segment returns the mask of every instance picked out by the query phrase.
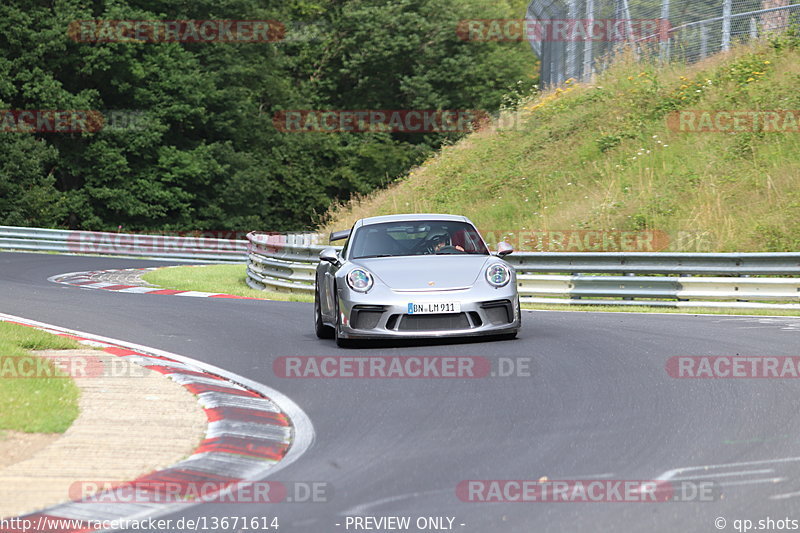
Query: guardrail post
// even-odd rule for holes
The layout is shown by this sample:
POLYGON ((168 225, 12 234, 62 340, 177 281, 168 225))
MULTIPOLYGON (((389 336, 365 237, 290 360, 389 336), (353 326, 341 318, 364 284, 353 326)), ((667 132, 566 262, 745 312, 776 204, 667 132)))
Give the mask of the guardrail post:
MULTIPOLYGON (((628 277, 632 276, 635 276, 635 274, 633 273, 623 273, 624 276, 628 277)), ((633 301, 635 299, 632 297, 624 297, 623 300, 633 301)))

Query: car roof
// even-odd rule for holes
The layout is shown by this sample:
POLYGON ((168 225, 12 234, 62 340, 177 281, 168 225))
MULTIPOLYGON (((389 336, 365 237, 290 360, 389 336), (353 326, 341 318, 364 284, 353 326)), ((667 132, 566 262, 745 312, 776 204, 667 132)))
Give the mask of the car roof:
POLYGON ((439 214, 424 213, 420 214, 400 214, 380 216, 365 218, 360 220, 361 225, 368 225, 391 222, 414 221, 426 220, 433 221, 455 221, 471 223, 465 216, 446 214, 439 214))

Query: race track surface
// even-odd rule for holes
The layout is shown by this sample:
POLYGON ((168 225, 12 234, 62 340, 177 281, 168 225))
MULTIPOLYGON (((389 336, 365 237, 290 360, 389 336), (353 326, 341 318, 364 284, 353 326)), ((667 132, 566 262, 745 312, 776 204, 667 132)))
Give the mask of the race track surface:
POLYGON ((312 305, 303 303, 211 299, 112 293, 65 286, 46 281, 49 276, 67 272, 166 265, 158 261, 0 252, 0 312, 175 352, 209 363, 273 387, 293 399, 310 416, 317 438, 307 454, 278 474, 281 481, 321 481, 332 485, 332 497, 325 503, 256 505, 204 504, 172 516, 278 516, 282 532, 345 532, 344 515, 455 517, 453 529, 464 532, 601 531, 717 531, 713 520, 723 516, 730 532, 736 519, 800 519, 800 424, 798 379, 672 379, 664 369, 669 357, 683 355, 800 356, 800 318, 771 318, 558 312, 525 312, 520 337, 513 341, 375 345, 344 351, 313 335, 312 305), (705 467, 684 476, 714 481, 722 489, 712 502, 634 503, 467 503, 458 500, 455 488, 461 480, 580 479, 652 480, 678 467, 705 467), (469 355, 489 357, 531 357, 532 377, 472 379, 282 379, 272 372, 275 357, 314 355, 469 355))

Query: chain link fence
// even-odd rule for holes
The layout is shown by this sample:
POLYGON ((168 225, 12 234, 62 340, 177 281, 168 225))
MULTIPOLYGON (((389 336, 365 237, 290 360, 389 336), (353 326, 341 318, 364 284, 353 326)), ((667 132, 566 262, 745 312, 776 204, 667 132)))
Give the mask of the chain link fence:
POLYGON ((607 66, 620 51, 632 49, 641 56, 653 57, 666 61, 678 60, 692 63, 729 48, 735 44, 784 31, 790 26, 800 24, 800 3, 783 0, 532 0, 526 14, 527 38, 541 61, 541 87, 560 86, 569 79, 587 80, 607 66))

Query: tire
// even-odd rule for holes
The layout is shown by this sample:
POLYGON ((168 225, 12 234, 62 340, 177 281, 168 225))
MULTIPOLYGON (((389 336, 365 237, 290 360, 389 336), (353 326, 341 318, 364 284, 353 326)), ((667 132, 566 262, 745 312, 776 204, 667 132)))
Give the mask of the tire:
POLYGON ((315 313, 315 333, 318 338, 323 339, 329 339, 333 338, 334 334, 333 328, 325 325, 322 319, 319 290, 315 290, 315 303, 314 307, 315 313))
POLYGON ((338 294, 335 294, 335 306, 336 326, 332 329, 334 329, 334 335, 336 343, 339 348, 346 348, 352 346, 352 341, 348 339, 340 337, 339 333, 339 329, 341 317, 341 313, 340 312, 338 294))

